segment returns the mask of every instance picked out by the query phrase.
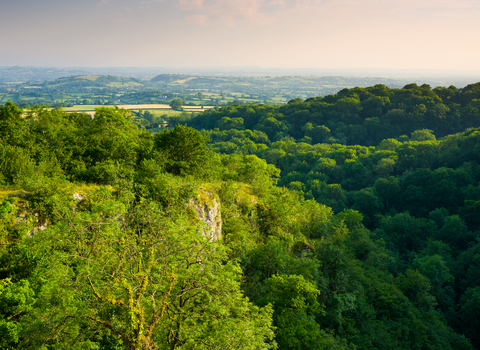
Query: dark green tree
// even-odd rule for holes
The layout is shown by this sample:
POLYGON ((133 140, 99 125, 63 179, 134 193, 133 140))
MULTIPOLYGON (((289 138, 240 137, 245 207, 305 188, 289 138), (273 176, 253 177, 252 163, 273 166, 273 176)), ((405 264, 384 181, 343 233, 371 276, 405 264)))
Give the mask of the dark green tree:
POLYGON ((172 109, 177 110, 182 110, 183 108, 182 109, 183 104, 183 100, 181 99, 173 99, 169 104, 172 109))
POLYGON ((201 174, 205 171, 204 167, 208 162, 209 151, 206 144, 209 139, 197 130, 181 125, 177 125, 173 129, 164 131, 155 135, 154 140, 156 150, 160 151, 162 155, 166 160, 165 169, 175 175, 201 174))

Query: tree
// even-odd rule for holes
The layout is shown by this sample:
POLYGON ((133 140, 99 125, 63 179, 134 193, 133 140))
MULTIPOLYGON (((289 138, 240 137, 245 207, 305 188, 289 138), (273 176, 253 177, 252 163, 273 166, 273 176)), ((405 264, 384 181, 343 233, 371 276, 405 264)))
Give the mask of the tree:
POLYGON ((0 279, 0 347, 4 349, 13 349, 18 342, 21 334, 21 324, 18 322, 21 317, 32 309, 32 305, 35 303, 34 292, 30 287, 28 281, 22 280, 16 283, 12 282, 10 278, 0 279))
POLYGON ((155 115, 151 111, 145 110, 141 116, 141 117, 146 120, 150 123, 153 123, 154 121, 155 115))
POLYGON ((22 117, 23 110, 18 107, 12 102, 8 101, 4 106, 0 106, 0 141, 7 141, 11 145, 20 145, 24 146, 25 144, 28 126, 28 120, 22 117))
POLYGON ((164 131, 155 135, 154 140, 156 149, 162 152, 167 161, 166 170, 175 175, 180 175, 193 174, 197 172, 201 172, 200 168, 205 165, 209 153, 206 144, 209 139, 197 130, 183 125, 176 125, 173 129, 164 131))
POLYGON ((462 219, 457 215, 452 215, 454 216, 449 216, 444 219, 444 222, 437 234, 436 238, 450 245, 454 250, 459 252, 463 251, 467 249, 470 242, 474 240, 475 235, 469 232, 467 227, 462 219))
POLYGON ((321 126, 317 126, 313 129, 313 133, 312 137, 313 141, 311 142, 316 143, 325 142, 327 139, 330 133, 330 129, 323 125, 319 125, 321 126))
POLYGON ((375 215, 381 206, 381 200, 377 196, 374 191, 371 187, 367 187, 358 191, 354 193, 353 197, 354 203, 352 209, 360 211, 364 216, 364 221, 366 225, 373 225, 375 215))
POLYGON ((271 303, 274 308, 274 325, 278 327, 276 339, 281 349, 296 349, 300 350, 305 349, 325 349, 327 344, 326 335, 320 330, 320 326, 315 321, 314 315, 323 312, 322 307, 318 302, 317 298, 320 292, 313 283, 305 280, 303 276, 293 275, 275 275, 265 281, 265 296, 261 302, 264 305, 271 303))
POLYGON ((136 125, 132 123, 132 112, 116 108, 98 107, 95 112, 95 118, 88 123, 84 131, 86 139, 86 147, 84 157, 89 159, 94 164, 110 161, 117 161, 124 164, 133 165, 137 159, 137 152, 139 149, 139 137, 141 133, 136 125))
POLYGON ((177 110, 182 110, 183 108, 182 109, 183 104, 183 100, 181 99, 173 99, 169 104, 172 109, 177 110))
POLYGON ((302 128, 301 130, 304 132, 305 136, 311 136, 314 129, 314 127, 312 123, 306 123, 302 128))
POLYGON ((380 220, 376 233, 379 238, 383 238, 387 243, 387 248, 398 252, 401 256, 405 256, 412 251, 417 252, 427 240, 428 237, 432 237, 437 228, 433 221, 413 217, 407 212, 403 213, 400 213, 393 216, 386 216, 380 220))
POLYGON ((435 141, 436 139, 433 133, 433 130, 423 129, 421 130, 417 130, 413 132, 411 138, 409 138, 413 141, 435 141))
POLYGON ((460 312, 462 317, 463 324, 465 328, 465 332, 471 339, 473 344, 477 349, 480 345, 480 287, 476 286, 477 287, 468 288, 466 292, 462 296, 460 300, 461 308, 460 312))
POLYGON ((244 129, 244 122, 243 118, 234 118, 224 117, 217 123, 220 129, 220 130, 239 129, 244 129))
POLYGON ((395 200, 398 196, 400 188, 399 186, 398 179, 392 176, 386 178, 379 178, 375 181, 374 188, 375 193, 383 200, 384 208, 388 210, 395 202, 395 200))

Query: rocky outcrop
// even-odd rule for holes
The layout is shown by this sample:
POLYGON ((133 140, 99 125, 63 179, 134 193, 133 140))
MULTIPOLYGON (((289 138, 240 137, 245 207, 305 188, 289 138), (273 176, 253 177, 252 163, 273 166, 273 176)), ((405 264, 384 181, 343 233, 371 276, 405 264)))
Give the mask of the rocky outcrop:
POLYGON ((192 198, 190 201, 197 214, 199 219, 205 224, 202 228, 204 236, 211 240, 217 240, 221 237, 222 227, 222 223, 220 207, 220 202, 218 198, 214 194, 205 191, 201 191, 197 198, 192 198))
MULTIPOLYGON (((15 203, 17 204, 10 204, 15 213, 16 220, 16 224, 30 222, 31 228, 26 235, 29 237, 33 237, 37 232, 42 231, 46 229, 48 225, 48 221, 40 221, 39 214, 30 210, 29 209, 29 193, 15 193, 10 196, 21 200, 15 203)), ((77 205, 82 203, 86 201, 86 196, 82 195, 78 193, 73 193, 73 200, 77 205)))
POLYGON ((86 200, 86 196, 82 195, 78 193, 73 193, 73 197, 74 201, 78 204, 86 200))

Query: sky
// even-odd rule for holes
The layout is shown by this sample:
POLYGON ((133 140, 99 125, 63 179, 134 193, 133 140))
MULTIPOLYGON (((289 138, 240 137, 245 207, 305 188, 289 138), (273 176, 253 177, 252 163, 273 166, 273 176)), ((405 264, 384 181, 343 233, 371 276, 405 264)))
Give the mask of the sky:
POLYGON ((103 67, 230 67, 234 66, 284 68, 346 69, 367 68, 390 69, 422 69, 480 71, 480 0, 80 0, 0 0, 0 66, 103 67))

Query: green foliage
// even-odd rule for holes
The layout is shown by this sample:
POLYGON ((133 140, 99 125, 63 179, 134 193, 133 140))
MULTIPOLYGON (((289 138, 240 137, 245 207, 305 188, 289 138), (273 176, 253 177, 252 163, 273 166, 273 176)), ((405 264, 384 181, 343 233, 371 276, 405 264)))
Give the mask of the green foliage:
POLYGON ((140 132, 137 127, 132 122, 132 114, 128 111, 103 107, 96 109, 94 120, 88 123, 88 129, 85 130, 85 137, 88 146, 83 156, 89 160, 92 165, 107 161, 115 161, 123 163, 128 166, 133 166, 137 161, 137 154, 139 146, 139 136, 140 132))
POLYGON ((264 131, 271 140, 277 141, 287 136, 317 144, 321 142, 372 145, 378 144, 384 139, 390 139, 412 134, 412 141, 436 140, 434 135, 444 136, 450 133, 459 132, 469 127, 478 126, 479 116, 477 103, 478 93, 467 92, 467 90, 452 88, 446 96, 442 89, 432 89, 426 85, 419 87, 410 84, 401 89, 390 89, 382 85, 364 88, 345 89, 334 95, 330 95, 323 98, 296 99, 281 107, 271 108, 262 105, 236 106, 208 112, 192 121, 195 128, 211 129, 222 124, 221 129, 238 127, 233 124, 218 123, 222 120, 243 118, 245 128, 264 131))
POLYGON ((434 135, 432 130, 422 129, 424 130, 417 130, 413 132, 411 137, 410 140, 413 141, 428 141, 430 140, 435 141, 436 139, 434 135))
POLYGON ((22 145, 25 140, 24 134, 28 127, 28 120, 22 117, 23 110, 18 107, 12 102, 8 102, 4 105, 0 106, 0 141, 7 143, 13 146, 22 145))
POLYGON ((468 288, 466 292, 462 296, 460 301, 461 305, 461 315, 463 324, 465 328, 465 332, 469 337, 472 341, 472 344, 477 348, 480 344, 480 339, 479 335, 480 323, 479 324, 480 316, 480 287, 474 287, 472 288, 468 288))
POLYGON ((271 309, 255 307, 245 299, 239 288, 239 267, 227 259, 225 247, 204 237, 200 225, 192 219, 191 212, 178 206, 164 211, 154 202, 143 199, 136 204, 116 199, 110 191, 100 190, 87 194, 87 199, 72 212, 72 200, 59 199, 58 214, 55 224, 36 234, 30 244, 43 257, 37 273, 41 279, 36 281, 38 290, 37 307, 31 311, 20 336, 22 346, 38 348, 45 344, 53 348, 62 348, 75 343, 74 348, 95 346, 96 334, 109 336, 126 349, 173 348, 203 344, 207 348, 236 348, 267 349, 274 345, 265 341, 272 338, 273 333, 270 327, 271 309), (49 315, 46 323, 43 315, 49 315))
POLYGON ((263 160, 253 155, 241 156, 236 155, 230 156, 222 157, 222 162, 224 166, 224 171, 223 178, 241 182, 251 185, 255 195, 262 196, 269 192, 276 183, 279 175, 279 170, 273 166, 268 164, 263 160))
POLYGON ((413 217, 407 213, 396 214, 396 215, 383 218, 380 222, 380 226, 376 232, 377 236, 386 240, 389 245, 390 249, 394 249, 401 254, 407 254, 412 251, 416 251, 420 249, 423 243, 427 238, 432 237, 436 229, 434 224, 424 219, 418 219, 413 217))
POLYGON ((144 160, 141 165, 138 172, 136 181, 140 188, 139 189, 144 195, 168 207, 176 206, 184 204, 194 197, 195 191, 194 184, 181 178, 172 175, 168 173, 164 173, 154 160, 144 160))
POLYGON ((31 310, 35 302, 34 292, 30 287, 29 282, 25 280, 21 280, 18 282, 14 283, 8 278, 6 279, 0 280, 0 347, 6 349, 11 348, 15 348, 19 340, 22 329, 18 321, 31 310))
POLYGON ((13 183, 23 178, 33 176, 35 171, 34 162, 25 150, 19 147, 6 144, 0 144, 0 183, 13 183))
POLYGON ((172 109, 177 110, 182 110, 183 108, 182 109, 183 104, 183 100, 181 99, 173 99, 169 104, 172 109))
POLYGON ((320 331, 320 326, 314 321, 314 315, 322 311, 321 305, 317 302, 317 298, 320 292, 311 282, 305 280, 302 276, 292 275, 274 275, 265 281, 265 296, 262 300, 262 304, 271 303, 275 311, 273 317, 274 321, 274 325, 278 327, 276 338, 278 344, 281 349, 326 349, 329 342, 325 333, 320 331))
POLYGON ((209 153, 206 144, 209 139, 199 132, 191 128, 182 125, 178 125, 170 130, 165 130, 161 133, 156 134, 154 139, 155 143, 155 147, 158 151, 162 152, 162 156, 166 158, 165 170, 175 175, 184 175, 201 173, 203 164, 207 161, 209 153))

